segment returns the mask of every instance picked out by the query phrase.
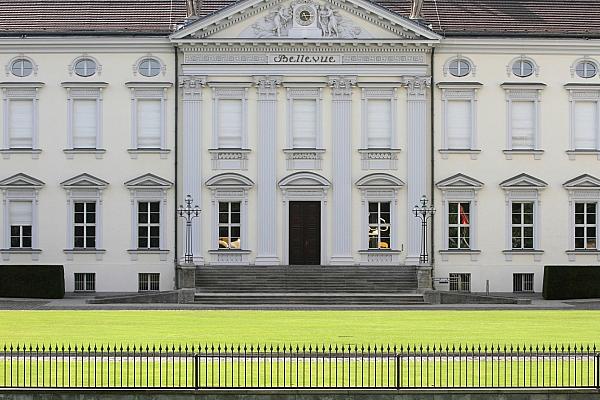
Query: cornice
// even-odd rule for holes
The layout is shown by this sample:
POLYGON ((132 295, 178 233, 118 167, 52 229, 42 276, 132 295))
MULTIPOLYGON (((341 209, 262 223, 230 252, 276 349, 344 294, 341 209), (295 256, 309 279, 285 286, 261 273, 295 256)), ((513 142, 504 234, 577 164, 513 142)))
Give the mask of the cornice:
POLYGON ((571 55, 590 54, 600 52, 600 39, 563 39, 549 38, 545 39, 539 38, 535 39, 527 38, 448 38, 444 38, 436 46, 436 55, 455 55, 459 53, 508 54, 518 54, 527 53, 528 55, 543 54, 571 55))
POLYGON ((0 38, 0 53, 26 53, 30 54, 43 53, 47 54, 71 52, 78 53, 84 52, 89 53, 131 53, 133 48, 140 52, 158 51, 169 52, 173 52, 173 45, 169 40, 167 36, 163 37, 129 37, 125 38, 113 37, 37 37, 15 38, 0 38))

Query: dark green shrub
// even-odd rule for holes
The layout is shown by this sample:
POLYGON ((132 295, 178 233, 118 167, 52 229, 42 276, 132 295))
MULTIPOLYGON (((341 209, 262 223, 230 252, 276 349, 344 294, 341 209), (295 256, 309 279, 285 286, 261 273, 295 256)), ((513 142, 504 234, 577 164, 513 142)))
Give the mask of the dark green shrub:
POLYGON ((543 298, 549 300, 575 299, 596 298, 600 298, 600 265, 596 266, 545 266, 543 285, 543 298))
POLYGON ((41 298, 54 299, 63 298, 65 293, 64 270, 63 265, 5 265, 0 267, 0 297, 37 298, 41 298))

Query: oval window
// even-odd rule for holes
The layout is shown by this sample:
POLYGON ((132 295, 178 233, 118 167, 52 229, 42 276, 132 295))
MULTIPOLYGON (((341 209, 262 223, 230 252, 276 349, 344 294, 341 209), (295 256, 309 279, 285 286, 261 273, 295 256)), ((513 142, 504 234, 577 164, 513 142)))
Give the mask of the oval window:
POLYGON ((527 77, 533 74, 534 70, 534 66, 532 62, 527 60, 517 60, 513 65, 512 70, 514 74, 515 75, 519 77, 527 77))
POLYGON ((12 74, 18 77, 25 77, 31 74, 33 70, 33 66, 32 62, 26 59, 18 59, 13 62, 11 66, 11 70, 12 74))
POLYGON ((579 62, 576 66, 576 73, 579 77, 584 78, 590 78, 594 77, 597 73, 597 69, 596 65, 592 62, 588 61, 581 61, 583 62, 579 62))
POLYGON ((469 62, 463 59, 455 59, 450 62, 449 66, 449 70, 450 74, 456 77, 463 77, 469 74, 471 70, 471 67, 469 62))
POLYGON ((97 67, 96 62, 93 60, 88 58, 84 58, 79 60, 75 63, 74 70, 78 76, 87 77, 94 75, 96 73, 97 67))
POLYGON ((147 58, 142 60, 139 64, 138 69, 140 74, 146 77, 152 77, 156 76, 160 73, 161 67, 160 63, 156 60, 151 58, 147 58))

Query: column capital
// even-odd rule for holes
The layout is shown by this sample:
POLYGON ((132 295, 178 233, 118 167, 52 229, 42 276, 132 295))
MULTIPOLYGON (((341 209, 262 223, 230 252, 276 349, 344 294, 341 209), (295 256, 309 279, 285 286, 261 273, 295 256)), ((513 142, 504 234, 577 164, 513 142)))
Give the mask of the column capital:
POLYGON ((332 92, 334 99, 345 98, 345 97, 349 98, 351 96, 352 90, 356 83, 356 76, 329 76, 329 85, 332 89, 332 92))
POLYGON ((184 100, 194 98, 201 97, 201 93, 203 88, 206 84, 206 76, 196 76, 190 75, 188 76, 180 76, 179 86, 183 92, 183 96, 184 100))
POLYGON ((259 100, 276 100, 276 95, 277 89, 281 84, 282 78, 278 76, 255 76, 253 79, 255 85, 257 89, 258 95, 259 100))
POLYGON ((424 100, 425 98, 427 89, 431 86, 431 77, 425 76, 406 76, 408 77, 403 77, 402 81, 403 85, 407 88, 408 92, 408 98, 411 100, 420 99, 424 100))

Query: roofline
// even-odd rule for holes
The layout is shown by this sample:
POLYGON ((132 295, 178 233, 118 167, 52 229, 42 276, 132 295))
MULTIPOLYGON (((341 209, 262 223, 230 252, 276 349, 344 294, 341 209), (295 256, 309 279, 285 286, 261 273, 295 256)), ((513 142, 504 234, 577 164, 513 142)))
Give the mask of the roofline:
POLYGON ((33 37, 37 38, 41 37, 78 36, 118 36, 129 37, 133 36, 162 37, 168 38, 174 31, 150 32, 114 31, 54 31, 50 32, 46 31, 22 31, 20 32, 16 31, 4 32, 0 31, 0 37, 13 38, 22 38, 33 37))

